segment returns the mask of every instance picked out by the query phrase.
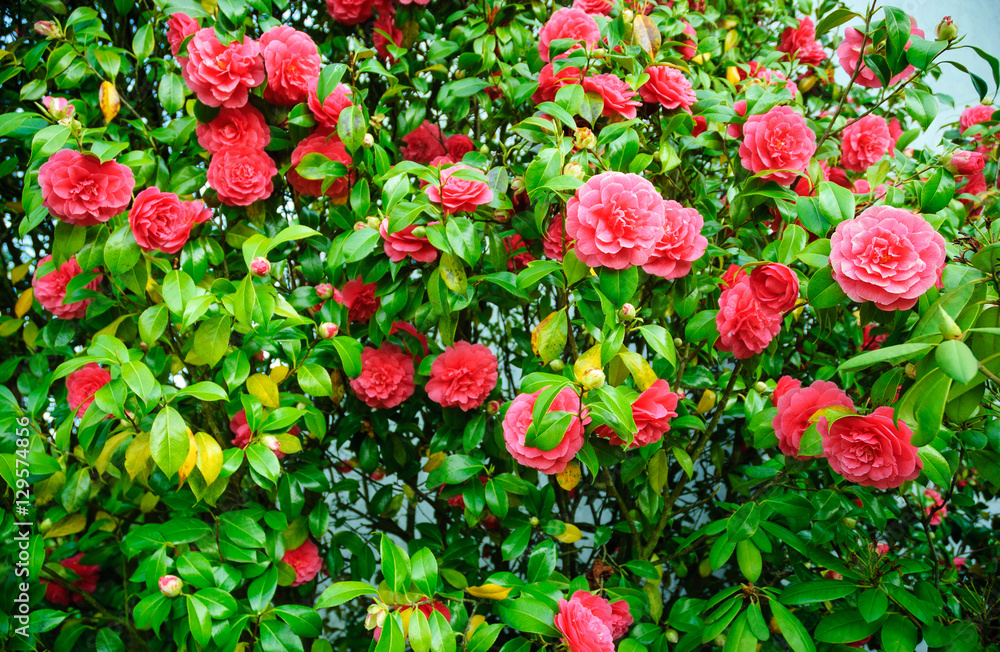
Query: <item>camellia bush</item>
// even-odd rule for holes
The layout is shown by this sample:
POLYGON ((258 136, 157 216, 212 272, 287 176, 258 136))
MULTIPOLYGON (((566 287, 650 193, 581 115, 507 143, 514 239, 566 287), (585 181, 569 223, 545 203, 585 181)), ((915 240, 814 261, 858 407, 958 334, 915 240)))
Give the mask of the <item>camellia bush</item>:
POLYGON ((3 479, 0 648, 14 650, 488 652, 694 652, 812 652, 848 646, 888 652, 997 650, 1000 643, 997 494, 1000 489, 1000 226, 997 184, 999 125, 990 102, 1000 86, 1000 60, 965 40, 951 19, 920 26, 901 9, 873 0, 861 15, 832 0, 534 0, 120 1, 35 0, 21 5, 0 51, 0 183, 3 215, 0 338, 0 475, 3 479), (984 103, 964 108, 931 88, 943 71, 961 75, 984 103), (954 55, 985 61, 986 78, 969 72, 954 55), (962 117, 932 130, 939 112, 962 117))

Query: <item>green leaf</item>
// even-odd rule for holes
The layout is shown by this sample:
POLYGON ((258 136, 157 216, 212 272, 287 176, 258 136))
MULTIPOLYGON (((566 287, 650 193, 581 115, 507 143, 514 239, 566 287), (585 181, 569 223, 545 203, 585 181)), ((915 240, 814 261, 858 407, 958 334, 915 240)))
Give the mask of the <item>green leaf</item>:
POLYGON ((222 315, 207 319, 197 329, 194 340, 194 350, 209 367, 215 367, 229 349, 232 324, 230 317, 222 315))
POLYGON ((921 638, 914 624, 908 619, 901 615, 891 615, 884 623, 880 634, 883 652, 913 652, 921 638))
POLYGON ((842 363, 838 368, 838 372, 857 372, 879 363, 886 363, 895 364, 901 361, 915 359, 932 348, 934 344, 918 343, 905 343, 862 353, 853 357, 842 363))
POLYGON ((363 106, 353 104, 342 109, 337 124, 337 131, 340 138, 349 152, 354 153, 363 143, 367 125, 365 119, 363 106))
POLYGON ((663 327, 654 324, 642 325, 639 329, 647 343, 655 352, 661 356, 671 364, 671 366, 676 367, 676 353, 673 339, 670 335, 663 327))
POLYGON ((977 376, 979 363, 975 355, 969 347, 963 341, 950 339, 940 343, 935 350, 935 360, 943 372, 958 383, 965 384, 970 382, 977 376))
POLYGON ((321 635, 323 628, 323 623, 319 614, 314 609, 301 605, 289 604, 275 607, 274 611, 288 626, 294 634, 309 638, 314 638, 321 635))
POLYGON ((783 590, 780 597, 781 604, 790 605, 801 605, 836 600, 852 594, 857 590, 855 585, 847 581, 841 580, 834 580, 822 579, 789 586, 783 590))
POLYGON ((345 336, 338 336, 330 340, 336 350, 341 360, 344 371, 351 378, 357 377, 361 372, 362 368, 361 361, 361 355, 363 348, 360 342, 355 339, 345 336))
POLYGON ((255 443, 245 448, 246 456, 250 465, 257 473, 271 481, 276 483, 281 473, 281 468, 280 463, 274 452, 262 443, 255 443))
POLYGON ((200 646, 206 646, 211 639, 211 635, 212 627, 210 614, 207 606, 197 594, 188 594, 184 596, 187 601, 188 621, 191 633, 200 646))
POLYGON ((870 623, 866 621, 856 609, 848 609, 825 617, 821 620, 814 634, 815 641, 826 643, 836 643, 845 644, 857 642, 873 634, 881 625, 881 620, 870 623))
POLYGON ((377 593, 377 589, 373 586, 365 582, 349 581, 334 583, 324 591, 316 602, 316 609, 329 608, 343 604, 350 600, 363 595, 373 595, 377 593))
POLYGON ((305 394, 313 396, 324 396, 328 397, 332 395, 332 383, 331 378, 327 370, 317 364, 312 363, 302 364, 297 373, 297 376, 299 384, 305 394))
POLYGON ((772 600, 769 603, 774 618, 782 635, 793 652, 815 652, 816 648, 811 637, 797 617, 788 609, 776 601, 772 600))
POLYGON ((930 177, 923 186, 920 197, 922 213, 935 213, 945 208, 955 195, 955 182, 951 174, 943 168, 938 168, 930 177))
POLYGON ((122 378, 132 391, 145 402, 155 395, 159 395, 159 384, 147 366, 140 361, 129 361, 122 365, 121 370, 122 378))
POLYGON ((760 576, 762 569, 762 560, 760 551, 754 543, 748 540, 744 540, 737 543, 736 553, 738 565, 745 578, 750 582, 756 583, 760 576))
POLYGON ((905 103, 907 112, 924 130, 928 129, 938 113, 938 105, 936 97, 932 94, 913 88, 907 88, 905 92, 905 103))
POLYGON ((546 636, 558 637, 560 634, 553 624, 554 613, 552 609, 541 602, 532 598, 523 597, 514 600, 510 606, 497 606, 502 620, 515 630, 526 633, 540 634, 546 636))
POLYGON ((140 316, 138 324, 140 337, 148 345, 152 345, 158 340, 165 330, 169 319, 169 311, 165 305, 160 304, 146 309, 140 316))
POLYGON ((255 611, 259 612, 269 605, 277 588, 277 582, 278 574, 276 566, 272 564, 258 577, 251 583, 247 590, 247 597, 251 608, 255 611))
POLYGON ((952 472, 948 463, 942 454, 936 449, 929 445, 924 445, 918 449, 919 458, 923 461, 923 472, 934 484, 943 489, 950 487, 952 476, 952 472))
POLYGON ((114 275, 124 274, 135 266, 141 257, 141 251, 131 230, 123 227, 116 230, 111 234, 104 246, 104 262, 110 272, 114 275))
POLYGON ((428 488, 433 488, 443 484, 457 484, 465 481, 485 469, 483 464, 474 458, 464 455, 449 455, 440 466, 429 473, 426 483, 428 488))
POLYGON ((756 533, 760 520, 760 512, 756 504, 752 502, 747 502, 738 509, 727 521, 727 531, 729 540, 735 543, 741 541, 748 539, 756 533))
POLYGON ((153 459, 156 464, 168 478, 172 476, 180 469, 187 457, 190 446, 187 426, 181 414, 170 407, 165 407, 157 414, 152 427, 150 437, 150 452, 153 459))
POLYGON ((405 591, 408 587, 410 579, 410 560, 408 554, 383 534, 381 544, 382 569, 385 579, 391 590, 398 593, 405 591))
POLYGON ((632 266, 622 270, 614 270, 607 268, 600 268, 599 277, 601 290, 611 301, 616 308, 620 308, 633 297, 638 287, 638 267, 632 266))
POLYGON ((437 560, 429 548, 421 548, 415 552, 411 559, 411 572, 413 584, 426 596, 433 596, 436 592, 439 581, 437 560))
POLYGON ((858 605, 859 611, 864 619, 868 622, 874 622, 883 616, 888 608, 888 598, 885 592, 879 589, 868 589, 861 594, 858 599, 858 605))

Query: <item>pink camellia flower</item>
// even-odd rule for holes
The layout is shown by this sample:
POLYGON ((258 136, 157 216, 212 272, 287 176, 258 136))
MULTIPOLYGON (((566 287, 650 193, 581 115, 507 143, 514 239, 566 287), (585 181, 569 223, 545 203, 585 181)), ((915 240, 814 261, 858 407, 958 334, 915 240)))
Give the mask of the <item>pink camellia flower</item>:
MULTIPOLYGON (((861 50, 864 43, 865 47, 872 45, 871 39, 866 39, 864 33, 852 27, 846 27, 844 38, 837 50, 837 54, 841 68, 850 77, 855 75, 855 70, 860 67, 855 80, 856 84, 869 88, 879 88, 883 86, 876 75, 861 59, 861 50)), ((908 65, 904 70, 891 78, 888 83, 889 87, 896 84, 914 72, 914 67, 908 65)), ((924 32, 918 28, 915 20, 911 16, 911 35, 924 36, 924 32)), ((910 43, 908 41, 905 48, 909 48, 910 43)))
POLYGON ((584 78, 582 84, 585 91, 598 93, 602 98, 604 102, 602 113, 604 117, 620 116, 627 119, 635 118, 637 114, 636 108, 641 106, 642 102, 636 99, 637 95, 636 91, 632 89, 630 85, 615 74, 607 73, 584 78))
POLYGON ((817 41, 814 23, 810 17, 804 17, 800 20, 798 28, 786 27, 781 34, 779 44, 776 49, 787 54, 789 60, 793 61, 797 59, 801 63, 815 66, 820 64, 826 57, 826 53, 821 44, 817 41))
POLYGON ((272 178, 278 172, 274 162, 264 150, 245 146, 226 147, 213 155, 210 161, 207 173, 207 181, 209 186, 216 190, 220 201, 231 206, 247 206, 259 200, 268 198, 274 190, 272 178))
MULTIPOLYGON (((67 291, 67 284, 82 271, 74 255, 56 269, 40 277, 37 271, 53 259, 50 254, 40 260, 34 274, 32 282, 34 298, 47 310, 60 319, 81 319, 86 316, 87 308, 93 299, 86 299, 68 304, 63 304, 67 291)), ((89 290, 98 291, 103 276, 99 275, 84 287, 89 290)))
POLYGON ((473 170, 470 166, 459 164, 440 170, 440 186, 432 184, 427 185, 424 190, 431 202, 441 205, 446 215, 458 212, 474 212, 479 205, 488 204, 493 200, 494 195, 487 183, 480 181, 455 177, 454 173, 460 170, 473 170))
MULTIPOLYGON (((564 7, 554 12, 539 33, 539 39, 538 48, 541 59, 546 62, 550 61, 550 42, 563 39, 582 41, 588 46, 594 46, 600 41, 600 28, 592 16, 582 9, 564 7)), ((570 51, 581 46, 576 45, 570 51)), ((568 52, 561 55, 566 56, 568 52)))
MULTIPOLYGON (((665 433, 670 431, 670 420, 677 415, 676 409, 680 396, 671 390, 667 381, 658 378, 649 388, 642 392, 632 405, 632 410, 637 430, 629 448, 638 448, 660 441, 665 433)), ((606 425, 596 428, 595 433, 607 438, 612 445, 620 446, 626 443, 606 425)))
POLYGON ((463 341, 457 341, 451 346, 446 348, 433 362, 429 379, 426 385, 426 391, 430 399, 445 407, 457 407, 467 411, 481 406, 496 385, 498 364, 496 357, 489 348, 481 344, 473 344, 463 341))
POLYGON ((798 277, 792 269, 782 264, 776 263, 767 263, 753 268, 750 274, 750 287, 756 299, 765 307, 777 313, 784 313, 793 309, 798 298, 799 290, 799 284, 798 277))
POLYGON ((841 162, 845 169, 856 172, 863 172, 883 158, 889 150, 891 139, 886 119, 873 114, 850 123, 844 130, 842 140, 842 148, 841 162))
POLYGON ((722 282, 719 286, 719 289, 722 290, 733 287, 738 283, 745 282, 748 280, 749 276, 746 271, 742 269, 742 267, 731 263, 722 277, 722 282))
POLYGON ((582 10, 591 15, 609 15, 613 7, 611 0, 574 0, 573 8, 582 10))
POLYGON ((750 61, 746 66, 746 70, 742 67, 737 68, 741 80, 746 80, 747 86, 755 84, 760 84, 770 88, 776 92, 782 88, 789 91, 794 96, 797 91, 797 87, 794 81, 787 78, 783 72, 766 68, 765 66, 756 61, 750 61))
POLYGON ((962 113, 959 120, 960 129, 963 133, 973 125, 991 120, 996 107, 984 105, 979 105, 966 108, 962 113))
POLYGON ((266 277, 271 272, 271 264, 265 257, 259 256, 251 260, 249 267, 250 272, 255 276, 261 278, 266 277))
POLYGON ((924 489, 924 495, 931 500, 933 504, 926 506, 924 510, 926 514, 930 516, 929 524, 932 526, 939 526, 948 512, 941 494, 937 491, 930 488, 924 489))
POLYGON ((697 209, 684 207, 672 200, 664 200, 665 223, 663 235, 656 245, 653 254, 642 267, 646 272, 668 279, 681 278, 690 272, 692 263, 703 255, 707 247, 707 240, 701 233, 704 221, 697 209))
POLYGON ((408 5, 414 3, 420 5, 425 6, 429 4, 430 0, 397 0, 401 4, 408 5))
MULTIPOLYGON (((743 125, 736 123, 728 123, 726 129, 727 135, 733 138, 739 138, 743 136, 743 125)), ((748 107, 746 100, 737 100, 734 104, 734 110, 740 117, 744 117, 746 115, 748 107)))
POLYGON ((885 184, 879 184, 875 189, 873 193, 867 180, 865 179, 857 179, 854 183, 852 189, 852 193, 863 195, 873 194, 874 198, 879 200, 887 195, 887 189, 885 184))
POLYGON ((337 22, 347 26, 354 25, 364 22, 370 18, 372 13, 372 8, 375 3, 370 0, 326 0, 326 4, 328 12, 337 22))
POLYGON ((606 266, 615 270, 646 263, 655 252, 657 243, 663 238, 666 220, 664 201, 651 182, 636 174, 615 172, 604 172, 593 177, 577 190, 567 204, 566 231, 575 242, 576 256, 590 267, 606 266))
POLYGON ((92 226, 106 222, 128 208, 135 182, 131 169, 114 161, 103 162, 95 156, 68 149, 64 149, 57 152, 39 168, 38 179, 43 199, 43 204, 53 216, 78 226, 92 226))
POLYGON ((245 409, 236 413, 231 419, 229 425, 231 431, 235 437, 230 443, 240 449, 245 449, 250 443, 252 436, 252 431, 249 427, 245 409))
POLYGON ((167 39, 173 55, 178 58, 178 61, 182 67, 187 65, 188 57, 181 56, 181 47, 185 39, 192 36, 200 30, 199 22, 195 19, 182 12, 178 12, 171 15, 167 22, 167 39))
POLYGON ((82 416, 93 402, 96 392, 112 380, 109 372, 96 363, 88 363, 87 365, 69 374, 65 381, 67 389, 67 402, 76 416, 82 416))
POLYGON ((973 175, 981 173, 985 167, 986 160, 983 154, 977 151, 958 150, 951 156, 946 165, 947 169, 954 174, 965 175, 973 175))
POLYGON ((766 180, 772 180, 787 187, 800 175, 806 173, 810 161, 816 150, 816 135, 808 126, 804 118, 787 106, 776 106, 763 115, 750 115, 743 127, 744 138, 738 151, 744 168, 756 174, 769 170, 777 170, 761 177, 766 180))
POLYGON ((318 124, 329 129, 333 129, 337 126, 341 112, 346 108, 353 105, 352 99, 352 90, 344 84, 339 84, 322 103, 316 93, 317 89, 313 88, 308 94, 307 99, 309 108, 318 124))
POLYGON ((477 149, 473 141, 468 136, 461 134, 456 134, 448 137, 445 143, 448 155, 452 157, 457 161, 461 161, 464 155, 477 149))
POLYGON ((833 382, 818 380, 808 386, 788 389, 783 392, 776 403, 778 412, 772 422, 779 444, 779 448, 783 454, 801 459, 812 459, 816 456, 799 456, 801 437, 813 422, 828 423, 825 416, 816 417, 832 406, 839 406, 853 412, 854 405, 850 397, 833 382))
POLYGON ((426 164, 438 157, 447 155, 444 135, 441 129, 425 120, 421 125, 402 138, 406 146, 400 147, 400 153, 405 160, 426 164))
POLYGON ((137 243, 146 251, 160 250, 165 253, 172 254, 181 250, 187 242, 194 224, 206 221, 211 218, 211 211, 200 202, 181 201, 177 195, 152 187, 142 191, 136 197, 133 205, 129 212, 129 225, 137 243))
POLYGON ((697 100, 690 81, 681 71, 669 66, 649 66, 645 72, 650 75, 650 79, 639 88, 639 94, 646 103, 659 103, 669 109, 681 109, 690 112, 690 108, 697 100))
POLYGON ((293 106, 305 101, 311 90, 315 89, 321 67, 321 63, 317 47, 312 39, 306 34, 286 25, 279 25, 264 33, 260 39, 260 47, 267 77, 267 85, 264 90, 264 99, 270 103, 285 106, 293 106))
POLYGON ((890 549, 889 545, 885 543, 878 543, 876 546, 876 553, 880 555, 884 555, 888 553, 890 549))
POLYGON ((953 564, 956 569, 963 569, 966 565, 966 557, 956 556, 953 559, 953 564))
POLYGON ((373 26, 372 40, 378 55, 381 59, 394 62, 395 58, 391 55, 388 48, 390 44, 400 47, 403 43, 404 33, 396 26, 395 11, 389 3, 390 11, 379 11, 373 26))
POLYGON ((378 409, 389 409, 397 406, 410 397, 415 392, 413 358, 394 344, 384 343, 379 349, 365 347, 361 356, 362 370, 359 376, 350 380, 350 385, 358 397, 370 407, 378 409))
POLYGON ((188 43, 188 60, 182 71, 185 82, 203 104, 210 106, 241 107, 247 103, 250 89, 260 85, 265 79, 264 63, 260 56, 260 47, 258 43, 247 37, 224 46, 217 38, 214 28, 199 29, 188 43))
POLYGON ((777 382, 771 396, 772 405, 776 407, 781 397, 787 393, 800 388, 802 382, 787 375, 781 377, 777 382))
POLYGON ((75 114, 75 107, 65 98, 59 98, 51 96, 46 96, 42 98, 42 103, 45 109, 55 120, 60 121, 70 118, 75 114))
POLYGON ((908 425, 900 419, 895 426, 893 408, 882 406, 867 416, 855 415, 842 417, 827 427, 821 422, 818 427, 822 436, 824 454, 834 472, 855 483, 880 489, 898 488, 903 482, 918 478, 923 465, 918 456, 918 448, 911 444, 912 431, 908 425))
POLYGON ((214 154, 226 148, 242 146, 263 150, 270 143, 270 132, 263 115, 249 103, 239 108, 221 108, 215 118, 207 124, 199 124, 196 128, 196 133, 199 144, 209 153, 214 154))
POLYGON ((559 89, 565 86, 582 83, 583 73, 578 67, 566 67, 556 72, 553 64, 549 63, 544 66, 539 73, 538 88, 530 97, 535 104, 554 100, 559 89))
POLYGON ((535 259, 528 249, 528 245, 519 234, 515 234, 503 239, 506 252, 508 256, 507 265, 508 271, 515 272, 526 268, 530 262, 534 261, 535 259))
POLYGON ((744 277, 732 286, 722 291, 719 301, 719 310, 716 316, 717 329, 720 335, 715 346, 722 351, 732 351, 738 360, 748 358, 764 350, 781 329, 782 319, 781 315, 763 306, 754 296, 748 278, 744 277))
POLYGON ((883 311, 906 310, 912 307, 927 290, 939 282, 945 263, 945 240, 923 217, 905 210, 888 206, 872 206, 858 216, 839 223, 832 237, 830 260, 833 277, 851 300, 860 303, 871 301, 883 311))
POLYGON ((408 256, 419 262, 426 263, 433 263, 439 253, 426 237, 419 237, 412 234, 418 225, 410 225, 400 230, 389 234, 389 218, 385 218, 380 222, 379 231, 384 241, 383 246, 386 255, 395 262, 400 262, 408 256))
MULTIPOLYGON (((318 197, 323 194, 323 181, 319 179, 312 180, 306 179, 297 171, 297 166, 307 154, 319 154, 332 161, 344 164, 349 170, 353 163, 353 159, 336 133, 319 130, 301 141, 292 152, 291 165, 286 177, 290 185, 302 195, 318 197)), ((336 204, 346 203, 350 190, 350 171, 347 175, 337 178, 330 184, 325 193, 336 204)))
POLYGON ((399 321, 394 321, 390 330, 390 336, 400 333, 405 333, 419 343, 422 348, 422 353, 419 351, 413 351, 410 345, 404 341, 404 345, 414 358, 419 361, 425 356, 429 354, 429 344, 426 336, 418 331, 413 325, 407 322, 399 321))
POLYGON ((180 596, 183 586, 183 582, 179 577, 172 575, 164 575, 159 578, 158 585, 162 595, 168 598, 174 598, 180 596))
POLYGON ((311 539, 307 538, 299 547, 291 550, 286 550, 281 560, 293 567, 295 574, 295 579, 290 586, 300 586, 313 580, 318 574, 322 566, 322 561, 319 555, 317 546, 311 539))
POLYGON ((541 391, 529 394, 520 394, 512 402, 502 423, 505 444, 508 451, 520 464, 533 468, 550 475, 561 473, 583 445, 584 425, 590 421, 585 409, 581 407, 580 398, 572 388, 566 387, 559 392, 553 400, 548 412, 565 411, 575 415, 561 441, 553 449, 546 451, 525 445, 525 436, 528 429, 532 424, 532 410, 541 391), (583 409, 583 421, 579 418, 583 409))
POLYGON ((696 137, 708 130, 707 129, 707 122, 705 118, 701 116, 694 116, 694 122, 695 124, 692 130, 692 137, 696 137))
POLYGON ((380 299, 375 294, 377 287, 376 283, 365 284, 360 276, 347 282, 340 290, 334 289, 333 297, 336 302, 347 307, 349 321, 365 323, 376 313, 380 305, 380 299))
POLYGON ((861 350, 866 351, 878 350, 881 346, 883 342, 887 339, 889 334, 885 333, 873 335, 872 332, 872 324, 868 324, 864 327, 861 350))
POLYGON ((684 39, 678 35, 670 39, 683 44, 679 46, 675 46, 679 54, 686 60, 692 59, 697 53, 695 38, 697 38, 697 31, 685 20, 681 19, 680 21, 683 25, 682 34, 690 38, 684 39))
POLYGON ((583 591, 576 591, 568 601, 560 600, 558 604, 559 611, 554 617, 554 624, 563 636, 563 642, 571 652, 615 652, 614 640, 624 635, 633 622, 626 603, 622 601, 611 604, 605 599, 583 591))
MULTIPOLYGON (((85 565, 79 563, 85 553, 79 553, 71 557, 59 561, 60 565, 76 574, 79 579, 69 581, 73 586, 85 593, 93 594, 96 589, 100 574, 100 565, 85 565)), ((45 585, 45 598, 51 603, 68 607, 72 604, 82 604, 84 600, 83 596, 55 583, 42 580, 45 585)))
POLYGON ((562 261, 565 252, 574 247, 575 242, 566 231, 565 220, 561 214, 551 220, 542 239, 542 246, 544 254, 551 259, 562 261))

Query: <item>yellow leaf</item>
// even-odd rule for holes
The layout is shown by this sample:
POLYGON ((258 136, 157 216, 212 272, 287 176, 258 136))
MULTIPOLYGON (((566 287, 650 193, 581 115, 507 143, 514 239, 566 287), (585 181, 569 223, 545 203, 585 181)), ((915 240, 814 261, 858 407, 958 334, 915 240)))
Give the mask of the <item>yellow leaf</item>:
POLYGON ((446 286, 451 290, 457 294, 465 294, 468 287, 467 276, 464 266, 459 259, 449 254, 442 254, 439 269, 446 286))
POLYGON ((570 461, 567 465, 565 469, 557 475, 557 482, 565 491, 571 491, 579 484, 581 477, 581 470, 579 465, 575 462, 570 461))
POLYGON ((438 452, 429 456, 428 460, 423 467, 424 472, 429 472, 441 466, 441 465, 446 458, 446 453, 442 452, 438 452))
POLYGON ((223 457, 222 450, 218 442, 211 436, 204 432, 200 432, 195 435, 198 457, 197 462, 197 466, 205 481, 206 485, 211 485, 217 478, 223 466, 223 457))
POLYGON ((17 300, 15 304, 15 313, 18 318, 23 317, 31 309, 33 302, 33 288, 29 288, 23 292, 17 300))
POLYGON ((560 310, 547 315, 533 330, 531 336, 531 343, 533 352, 542 359, 543 364, 547 364, 558 357, 565 347, 568 334, 568 320, 565 310, 560 310))
POLYGON ((266 407, 276 408, 280 406, 279 392, 277 386, 273 380, 267 376, 259 373, 252 376, 245 382, 249 393, 260 401, 266 407))
POLYGON ((0 324, 0 336, 8 337, 18 331, 23 323, 19 320, 10 318, 3 318, 3 320, 0 324))
POLYGON ((136 436, 126 451, 125 469, 133 481, 140 476, 145 480, 148 476, 151 461, 150 440, 149 433, 143 432, 136 436))
POLYGON ((99 476, 104 473, 112 455, 116 452, 123 442, 124 442, 134 434, 128 431, 124 431, 109 438, 106 442, 94 465, 95 470, 97 470, 99 476))
POLYGON ((290 370, 287 366, 282 365, 278 365, 271 369, 269 374, 272 381, 279 385, 288 375, 290 370))
POLYGON ((728 66, 726 72, 726 78, 731 84, 736 85, 741 81, 738 68, 735 66, 728 66))
POLYGON ((188 455, 178 471, 179 477, 179 485, 183 484, 184 480, 188 477, 194 468, 198 460, 198 451, 196 439, 192 431, 188 428, 189 444, 188 455))
POLYGON ((477 627, 485 623, 485 617, 479 614, 476 614, 470 618, 465 635, 466 640, 470 640, 473 633, 477 627))
POLYGON ((24 263, 19 265, 18 265, 11 270, 10 277, 12 284, 16 284, 22 280, 26 275, 30 268, 30 263, 24 263))
POLYGON ((100 509, 95 516, 95 525, 99 524, 97 529, 107 532, 114 532, 117 527, 117 520, 110 514, 100 509))
POLYGON ((733 29, 728 31, 724 41, 724 51, 728 52, 737 46, 739 41, 739 33, 733 29))
POLYGON ((292 454, 300 452, 302 449, 301 440, 296 436, 286 433, 277 436, 280 447, 280 451, 285 454, 292 454))
POLYGON ((619 354, 632 376, 640 390, 645 391, 657 380, 657 376, 648 363, 643 357, 636 353, 626 350, 622 350, 619 354))
POLYGON ((147 492, 143 496, 140 502, 140 509, 144 514, 150 512, 155 508, 159 501, 159 497, 153 493, 147 492))
POLYGON ((121 104, 120 99, 114 84, 108 81, 103 81, 99 90, 99 105, 104 116, 106 124, 110 123, 119 112, 121 104))
POLYGON ((714 391, 706 389, 703 394, 696 407, 696 409, 699 414, 704 414, 713 409, 716 403, 716 395, 714 391))
POLYGON ((601 345, 598 344, 593 347, 581 355, 574 364, 574 373, 577 381, 581 383, 584 373, 591 369, 595 368, 599 369, 602 367, 601 363, 601 345))
POLYGON ((511 591, 511 587, 503 587, 490 583, 479 586, 471 586, 466 589, 473 597, 495 600, 505 600, 511 591))
POLYGON ((95 335, 107 335, 112 337, 116 337, 117 329, 123 321, 135 315, 135 313, 129 313, 131 314, 122 315, 117 318, 107 326, 99 330, 95 335))
POLYGON ((44 533, 43 538, 53 538, 67 536, 78 533, 84 529, 86 525, 86 517, 82 514, 76 513, 67 516, 56 522, 48 531, 44 533))
POLYGON ((38 482, 34 486, 34 494, 36 505, 44 505, 51 501, 57 493, 63 489, 66 479, 64 472, 61 470, 56 472, 47 478, 38 482))
POLYGON ((25 323, 22 333, 22 337, 26 345, 33 350, 36 348, 36 342, 39 331, 39 327, 30 320, 25 323))
POLYGON ((640 13, 633 18, 633 33, 635 41, 647 54, 651 60, 655 58, 656 54, 660 47, 662 42, 660 33, 655 23, 649 17, 642 13, 640 13))
POLYGON ((565 531, 561 534, 553 537, 563 543, 570 544, 574 543, 582 538, 582 534, 579 528, 572 524, 567 523, 565 526, 565 531))

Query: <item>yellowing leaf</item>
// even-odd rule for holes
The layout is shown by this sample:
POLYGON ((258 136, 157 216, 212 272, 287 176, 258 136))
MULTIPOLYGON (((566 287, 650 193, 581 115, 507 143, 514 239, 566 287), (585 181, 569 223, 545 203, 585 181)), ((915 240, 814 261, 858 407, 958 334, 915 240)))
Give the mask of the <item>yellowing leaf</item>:
POLYGON ((273 380, 267 376, 259 373, 252 376, 245 382, 249 393, 260 401, 266 407, 276 408, 280 406, 279 392, 277 386, 273 380))
POLYGON ((297 436, 285 433, 277 436, 281 452, 285 454, 292 454, 300 452, 302 448, 301 440, 297 436))
POLYGON ((470 640, 473 633, 477 627, 485 623, 486 618, 478 613, 470 618, 465 635, 466 640, 470 640))
POLYGON ((125 431, 112 436, 106 442, 94 466, 100 476, 104 473, 112 455, 117 451, 121 444, 132 436, 131 432, 125 431))
POLYGON ((698 403, 696 409, 699 414, 704 414, 713 409, 716 403, 716 395, 714 391, 706 389, 703 394, 698 403))
POLYGON ((471 586, 466 589, 473 597, 495 600, 502 600, 507 598, 511 590, 511 587, 503 587, 493 584, 488 583, 481 586, 471 586))
POLYGON ((99 330, 95 335, 95 337, 99 335, 107 335, 113 337, 115 337, 119 326, 123 321, 134 316, 134 313, 123 315, 117 318, 107 326, 99 330))
POLYGON ((270 373, 270 377, 276 384, 280 384, 288 375, 290 370, 287 366, 279 365, 271 369, 270 373))
POLYGON ((30 263, 24 263, 19 265, 18 265, 11 270, 10 277, 12 284, 16 284, 22 280, 26 275, 30 268, 30 263))
POLYGON ((563 543, 570 544, 574 543, 582 538, 582 534, 579 528, 572 524, 567 523, 565 526, 565 530, 562 534, 554 536, 554 538, 563 543))
POLYGON ((601 369, 600 361, 601 355, 601 344, 598 344, 593 347, 582 354, 574 364, 574 371, 575 377, 578 382, 582 382, 583 375, 589 370, 594 368, 601 369))
POLYGON ((644 391, 650 387, 658 378, 647 361, 643 357, 636 353, 626 350, 622 350, 619 354, 632 376, 640 390, 644 391))
POLYGON ((424 472, 429 472, 441 466, 447 456, 444 452, 438 452, 429 456, 428 460, 423 467, 424 472))
POLYGON ((31 309, 33 302, 33 288, 29 288, 23 292, 17 300, 15 304, 15 313, 18 318, 23 317, 31 309))
POLYGON ((53 538, 67 536, 78 533, 84 529, 86 525, 86 517, 82 514, 76 513, 67 516, 56 522, 48 531, 44 533, 43 538, 53 538))
POLYGON ((98 525, 98 530, 109 532, 114 532, 117 528, 117 520, 112 515, 102 510, 97 512, 95 519, 95 525, 98 525))
POLYGON ((724 42, 724 51, 728 52, 737 46, 739 41, 739 35, 736 30, 732 29, 727 32, 724 42))
POLYGON ((640 13, 633 18, 633 33, 635 42, 646 52, 650 59, 654 59, 661 45, 662 41, 660 33, 655 23, 649 17, 642 13, 640 13))
POLYGON ((159 501, 159 497, 153 493, 147 492, 143 496, 140 502, 140 510, 144 513, 149 513, 155 508, 159 501))
POLYGON ((200 432, 195 435, 195 440, 197 448, 197 466, 203 477, 207 485, 211 485, 217 478, 223 466, 223 457, 222 450, 218 442, 210 435, 204 432, 200 432))
POLYGON ((451 290, 457 294, 464 294, 468 288, 467 275, 463 264, 459 259, 449 254, 442 254, 439 269, 446 286, 451 290))
POLYGON ((726 78, 731 84, 735 85, 739 84, 740 80, 739 69, 735 66, 728 66, 726 72, 726 78))
POLYGON ((557 482, 565 491, 571 491, 579 484, 581 477, 581 470, 579 465, 575 462, 569 462, 564 470, 557 475, 557 482))
POLYGON ((105 124, 110 123, 119 112, 121 104, 120 99, 114 84, 108 81, 103 81, 99 90, 99 104, 105 119, 105 124))
POLYGON ((148 476, 152 460, 151 455, 149 433, 144 432, 139 434, 131 443, 126 451, 125 468, 132 480, 141 476, 144 481, 148 476))
POLYGON ((198 459, 198 451, 196 438, 190 429, 188 429, 189 448, 187 456, 184 462, 178 471, 179 479, 179 485, 182 484, 194 469, 198 459))
POLYGON ((547 364, 558 357, 565 347, 568 334, 568 320, 565 310, 560 310, 550 314, 541 321, 532 332, 531 343, 533 352, 542 359, 543 364, 547 364))

